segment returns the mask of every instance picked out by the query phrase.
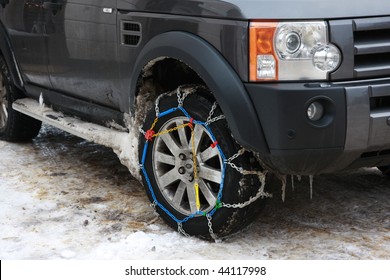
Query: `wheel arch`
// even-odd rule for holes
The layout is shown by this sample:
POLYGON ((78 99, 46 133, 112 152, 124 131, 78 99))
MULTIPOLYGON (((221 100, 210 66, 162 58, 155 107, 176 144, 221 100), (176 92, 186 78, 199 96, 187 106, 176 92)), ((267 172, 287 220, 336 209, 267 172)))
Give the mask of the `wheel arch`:
POLYGON ((250 149, 256 149, 253 147, 262 147, 261 152, 268 153, 268 147, 260 123, 253 105, 240 78, 232 67, 214 47, 198 36, 184 32, 174 31, 158 35, 149 41, 144 47, 137 58, 132 75, 131 84, 131 97, 135 98, 129 102, 134 106, 134 101, 138 93, 140 80, 146 71, 152 67, 157 62, 167 58, 173 59, 185 64, 195 72, 211 91, 225 115, 234 138, 244 147, 250 149))
POLYGON ((22 89, 24 85, 20 70, 19 70, 16 58, 14 54, 11 42, 7 32, 2 22, 0 20, 0 54, 4 59, 8 67, 13 84, 20 89, 22 89))

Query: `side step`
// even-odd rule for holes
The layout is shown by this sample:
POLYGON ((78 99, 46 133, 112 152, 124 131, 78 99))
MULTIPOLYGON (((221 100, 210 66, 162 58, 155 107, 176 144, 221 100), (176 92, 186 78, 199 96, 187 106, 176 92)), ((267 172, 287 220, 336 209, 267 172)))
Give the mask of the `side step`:
POLYGON ((73 117, 67 116, 60 112, 54 110, 30 98, 23 98, 15 101, 12 106, 14 110, 24 114, 65 131, 82 138, 114 149, 115 150, 120 148, 120 146, 123 142, 124 137, 128 136, 128 133, 109 128, 88 122, 83 121, 73 117))

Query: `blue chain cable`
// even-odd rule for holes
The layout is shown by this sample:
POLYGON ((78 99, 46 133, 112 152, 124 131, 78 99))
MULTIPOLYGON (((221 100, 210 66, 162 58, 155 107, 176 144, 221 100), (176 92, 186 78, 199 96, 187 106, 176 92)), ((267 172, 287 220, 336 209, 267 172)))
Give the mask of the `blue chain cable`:
MULTIPOLYGON (((206 123, 199 121, 194 120, 193 123, 201 125, 208 131, 210 135, 212 140, 216 145, 220 153, 223 162, 222 166, 222 170, 221 181, 216 203, 216 206, 208 213, 198 211, 180 220, 161 204, 157 199, 154 191, 149 177, 145 168, 145 163, 147 154, 147 150, 149 145, 149 140, 146 140, 143 151, 140 167, 144 176, 149 190, 153 199, 153 203, 166 213, 170 217, 177 223, 184 223, 195 217, 196 215, 200 215, 207 216, 205 215, 213 216, 218 209, 221 208, 221 203, 222 195, 224 187, 224 182, 226 170, 226 158, 223 152, 214 135, 209 127, 206 123)), ((193 118, 190 115, 182 106, 177 106, 179 107, 172 108, 163 112, 158 115, 158 119, 162 117, 170 114, 180 109, 184 115, 190 120, 193 118)))

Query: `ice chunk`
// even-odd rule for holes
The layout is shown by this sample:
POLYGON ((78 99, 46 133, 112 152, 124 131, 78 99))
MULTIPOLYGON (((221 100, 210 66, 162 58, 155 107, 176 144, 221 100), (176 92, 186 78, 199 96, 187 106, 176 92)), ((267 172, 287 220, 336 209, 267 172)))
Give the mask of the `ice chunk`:
POLYGON ((314 176, 312 175, 309 176, 310 186, 310 199, 314 198, 313 197, 313 182, 314 176))

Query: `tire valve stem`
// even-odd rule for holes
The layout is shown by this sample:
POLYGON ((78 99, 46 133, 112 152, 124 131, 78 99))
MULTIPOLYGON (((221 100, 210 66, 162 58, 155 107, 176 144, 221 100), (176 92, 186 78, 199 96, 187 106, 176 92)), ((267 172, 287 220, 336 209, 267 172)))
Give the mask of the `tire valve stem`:
POLYGON ((194 186, 195 190, 196 205, 197 211, 200 211, 200 205, 199 190, 199 186, 198 182, 195 182, 194 186))

